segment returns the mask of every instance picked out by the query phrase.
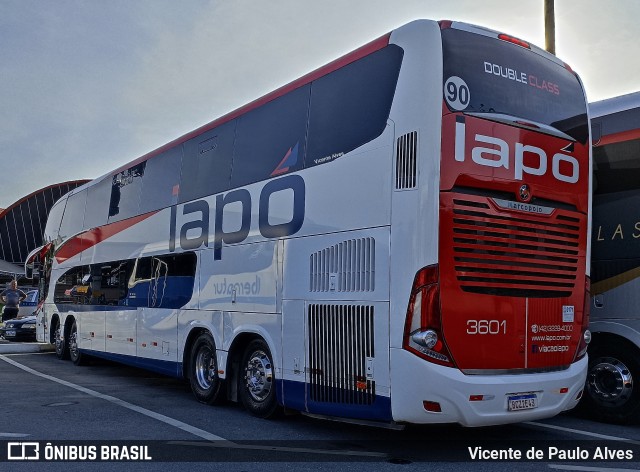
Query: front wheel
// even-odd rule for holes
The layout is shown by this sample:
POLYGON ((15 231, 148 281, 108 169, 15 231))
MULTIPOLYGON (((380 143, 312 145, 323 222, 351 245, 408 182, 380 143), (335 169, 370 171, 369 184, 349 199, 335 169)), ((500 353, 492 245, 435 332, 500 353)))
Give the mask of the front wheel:
POLYGON ((582 409, 588 416, 600 421, 617 424, 632 424, 640 422, 640 350, 626 343, 607 341, 593 347, 589 354, 589 365, 582 409))
POLYGON ((245 408, 254 416, 262 418, 269 418, 274 416, 277 410, 276 386, 272 356, 267 344, 263 340, 259 339, 251 342, 245 351, 241 365, 242 369, 239 388, 239 397, 245 408))
POLYGON ((198 336, 191 350, 191 356, 189 376, 191 388, 194 395, 198 401, 208 404, 214 404, 221 400, 221 388, 222 382, 219 377, 217 363, 216 349, 214 341, 210 333, 203 333, 198 336))

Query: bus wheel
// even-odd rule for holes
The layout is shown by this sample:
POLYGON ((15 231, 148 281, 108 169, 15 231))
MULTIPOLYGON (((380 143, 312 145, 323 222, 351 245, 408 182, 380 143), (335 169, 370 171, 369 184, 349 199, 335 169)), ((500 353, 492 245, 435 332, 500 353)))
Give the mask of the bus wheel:
POLYGON ((210 404, 214 404, 220 400, 221 386, 222 382, 218 374, 216 351, 214 340, 209 333, 203 333, 198 336, 191 350, 191 358, 189 375, 191 388, 194 395, 199 402, 210 404))
POLYGON ((276 387, 272 357, 269 348, 263 340, 259 339, 251 342, 248 346, 244 354, 242 364, 242 369, 239 392, 239 396, 243 405, 252 415, 262 418, 269 418, 274 416, 277 410, 276 387))
POLYGON ((68 343, 68 348, 69 356, 72 362, 76 365, 83 365, 85 360, 84 356, 80 351, 78 347, 78 341, 77 324, 75 319, 71 327, 68 343))
POLYGON ((618 424, 632 424, 640 421, 640 352, 635 348, 628 347, 623 343, 609 341, 595 346, 589 354, 589 364, 584 399, 585 404, 583 410, 590 416, 599 421, 618 424))
POLYGON ((60 359, 64 360, 69 358, 69 351, 67 341, 66 339, 62 339, 62 328, 58 320, 54 328, 54 336, 55 350, 56 356, 60 359))

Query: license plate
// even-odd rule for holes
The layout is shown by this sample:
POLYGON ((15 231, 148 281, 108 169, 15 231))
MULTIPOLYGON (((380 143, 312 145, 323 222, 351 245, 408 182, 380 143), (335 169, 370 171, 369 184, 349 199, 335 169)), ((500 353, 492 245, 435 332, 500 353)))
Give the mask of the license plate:
POLYGON ((508 411, 516 411, 537 408, 538 404, 536 394, 524 394, 520 395, 508 396, 508 411))
POLYGON ((16 335, 16 330, 6 330, 5 335, 7 337, 15 337, 16 335))

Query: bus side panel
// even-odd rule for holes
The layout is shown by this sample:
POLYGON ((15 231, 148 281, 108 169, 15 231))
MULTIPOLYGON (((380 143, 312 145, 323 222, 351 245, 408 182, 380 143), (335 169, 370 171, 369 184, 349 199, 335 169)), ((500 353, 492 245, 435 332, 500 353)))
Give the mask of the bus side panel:
POLYGON ((389 307, 388 303, 389 245, 389 227, 381 227, 285 241, 284 263, 283 338, 288 344, 283 350, 284 403, 289 407, 323 415, 382 420, 390 420, 389 355, 389 307))
POLYGON ((137 332, 136 328, 137 322, 137 309, 120 309, 106 312, 105 313, 105 327, 106 337, 105 350, 110 353, 118 354, 135 357, 136 355, 137 332))
POLYGON ((283 300, 282 327, 282 377, 283 382, 282 399, 284 406, 299 411, 306 411, 305 390, 305 365, 307 337, 303 335, 305 327, 305 302, 301 300, 283 300))
POLYGON ((593 301, 591 309, 591 321, 618 319, 638 319, 638 313, 640 310, 640 277, 633 275, 639 269, 632 269, 632 270, 621 274, 609 281, 605 280, 605 284, 597 286, 598 291, 593 293, 593 301), (606 288, 606 282, 609 282, 610 288, 606 288))
POLYGON ((76 314, 76 319, 79 319, 78 334, 78 348, 83 349, 104 352, 106 339, 105 332, 105 311, 89 311, 76 314))
MULTIPOLYGON (((282 374, 281 359, 282 359, 281 314, 237 312, 228 311, 223 313, 223 342, 222 347, 218 346, 218 350, 229 351, 232 345, 239 335, 247 333, 263 338, 267 344, 271 352, 272 359, 275 365, 274 368, 276 379, 280 379, 282 374)), ((222 357, 219 352, 219 359, 222 357)), ((281 393, 278 398, 281 399, 281 393)))
POLYGON ((174 362, 178 362, 177 335, 177 330, 178 310, 151 308, 141 308, 137 310, 137 356, 140 358, 174 362))
POLYGON ((277 255, 277 245, 275 239, 262 242, 229 246, 224 248, 223 257, 219 260, 214 260, 214 249, 200 251, 200 289, 199 304, 201 310, 221 310, 272 313, 278 312, 277 255))
MULTIPOLYGON (((403 137, 415 135, 416 145, 416 185, 396 186, 392 194, 392 215, 390 295, 391 308, 390 341, 392 348, 401 348, 407 310, 412 284, 417 271, 438 261, 438 213, 442 100, 442 53, 440 29, 437 23, 417 21, 392 33, 391 42, 400 46, 405 52, 391 115, 394 124, 397 143, 392 175, 397 175, 403 171, 397 153, 406 153, 402 148, 403 137)), ((399 381, 399 388, 404 388, 404 379, 399 381)))
POLYGON ((308 168, 301 174, 304 178, 306 188, 304 225, 293 237, 309 236, 365 228, 377 227, 389 224, 391 216, 390 199, 392 180, 390 174, 394 135, 392 123, 388 123, 382 135, 357 149, 330 162, 308 168))

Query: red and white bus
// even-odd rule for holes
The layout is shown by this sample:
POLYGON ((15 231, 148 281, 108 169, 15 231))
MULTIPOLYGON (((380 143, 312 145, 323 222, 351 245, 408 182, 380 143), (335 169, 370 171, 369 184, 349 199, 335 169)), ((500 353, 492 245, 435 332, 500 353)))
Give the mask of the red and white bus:
POLYGON ((592 257, 593 274, 591 318, 590 330, 594 334, 589 349, 589 368, 586 387, 581 409, 595 419, 615 423, 640 423, 640 315, 638 311, 640 300, 640 215, 638 204, 640 200, 640 92, 629 94, 589 104, 593 134, 593 159, 594 163, 592 257))
POLYGON ((419 20, 408 24, 279 89, 67 194, 51 211, 46 228, 47 246, 33 253, 48 288, 40 320, 39 338, 56 344, 58 354, 80 364, 88 356, 103 357, 189 379, 197 400, 211 404, 223 396, 240 401, 253 415, 269 417, 279 405, 311 415, 386 423, 456 422, 471 426, 515 422, 552 416, 577 404, 585 381, 589 275, 590 138, 585 94, 578 76, 562 61, 525 41, 484 28, 456 22, 419 20))

